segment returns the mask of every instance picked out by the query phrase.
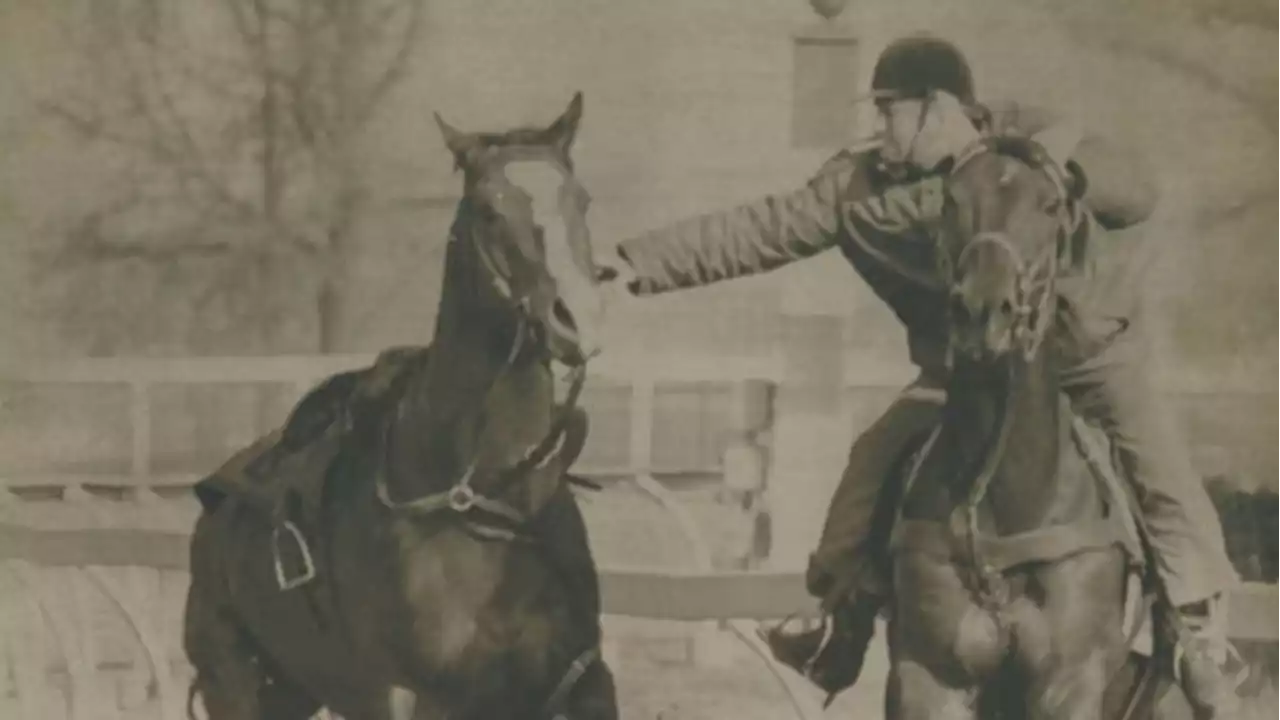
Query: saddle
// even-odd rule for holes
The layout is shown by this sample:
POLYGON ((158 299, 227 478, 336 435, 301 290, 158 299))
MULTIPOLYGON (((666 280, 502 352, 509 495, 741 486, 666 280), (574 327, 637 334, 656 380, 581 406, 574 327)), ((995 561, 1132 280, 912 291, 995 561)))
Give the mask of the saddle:
MULTIPOLYGON (((361 445, 371 445, 377 431, 412 377, 429 359, 429 346, 404 346, 385 350, 369 368, 332 375, 298 401, 284 424, 235 454, 212 474, 195 484, 194 491, 206 513, 215 510, 227 497, 234 497, 272 524, 272 547, 278 585, 283 591, 309 583, 317 573, 307 536, 318 537, 321 509, 329 472, 344 450, 361 445)), ((558 463, 569 483, 598 490, 598 485, 567 473, 584 448, 589 428, 588 414, 576 406, 566 419, 558 463)))
POLYGON ((285 590, 303 585, 315 578, 315 566, 306 536, 316 533, 328 473, 343 450, 368 437, 400 395, 409 377, 429 359, 429 347, 408 346, 388 349, 379 355, 371 367, 332 375, 307 393, 294 407, 284 424, 253 442, 195 485, 194 491, 206 513, 211 511, 232 496, 273 524, 272 542, 278 585, 285 590))

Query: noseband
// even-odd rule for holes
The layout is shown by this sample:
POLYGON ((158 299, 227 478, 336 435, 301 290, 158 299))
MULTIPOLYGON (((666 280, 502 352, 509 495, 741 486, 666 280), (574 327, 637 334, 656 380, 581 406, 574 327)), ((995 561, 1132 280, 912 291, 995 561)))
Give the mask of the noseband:
POLYGON ((1057 243, 1042 250, 1029 266, 1003 233, 993 233, 983 232, 976 235, 961 252, 957 265, 962 266, 975 247, 986 244, 1000 248, 1013 265, 1015 274, 1014 321, 1013 328, 1014 342, 1021 347, 1024 360, 1031 361, 1036 356, 1052 318, 1051 304, 1055 295, 1054 286, 1058 269, 1058 250, 1057 243))

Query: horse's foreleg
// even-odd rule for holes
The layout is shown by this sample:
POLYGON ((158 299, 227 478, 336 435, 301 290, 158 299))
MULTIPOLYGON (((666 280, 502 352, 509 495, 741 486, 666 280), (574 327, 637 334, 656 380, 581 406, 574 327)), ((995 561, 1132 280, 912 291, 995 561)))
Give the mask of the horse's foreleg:
POLYGON ((977 716, 976 693, 970 689, 955 687, 944 682, 922 662, 909 659, 895 659, 891 664, 885 699, 885 720, 974 720, 977 716))
POLYGON ((956 569, 947 563, 921 554, 902 553, 894 561, 895 610, 887 632, 890 651, 890 671, 885 701, 886 720, 972 720, 977 717, 976 687, 987 666, 995 664, 990 658, 998 653, 998 639, 994 634, 989 642, 958 630, 975 609, 956 569))
POLYGON ((1027 613, 1018 624, 1019 661, 1029 680, 1028 715, 1031 720, 1091 720, 1101 717, 1104 696, 1111 676, 1127 653, 1123 628, 1123 613, 1125 581, 1123 559, 1119 551, 1107 551, 1084 553, 1055 562, 1034 573, 1032 581, 1039 585, 1043 599, 1039 612, 1027 613))

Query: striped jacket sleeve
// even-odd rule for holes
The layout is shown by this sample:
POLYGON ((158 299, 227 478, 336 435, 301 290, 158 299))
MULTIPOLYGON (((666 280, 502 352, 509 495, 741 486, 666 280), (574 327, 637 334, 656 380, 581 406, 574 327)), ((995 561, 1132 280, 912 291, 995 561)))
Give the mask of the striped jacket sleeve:
POLYGON ((688 218, 625 240, 618 244, 618 252, 636 273, 636 294, 651 295, 762 273, 817 254, 835 246, 842 231, 841 203, 855 177, 868 170, 870 144, 843 151, 828 161, 815 177, 796 191, 768 196, 729 209, 688 218))

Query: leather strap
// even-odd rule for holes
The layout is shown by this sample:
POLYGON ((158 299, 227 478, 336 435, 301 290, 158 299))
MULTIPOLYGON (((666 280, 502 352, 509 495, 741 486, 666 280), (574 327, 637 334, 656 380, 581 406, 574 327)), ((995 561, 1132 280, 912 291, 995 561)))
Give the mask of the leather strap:
MULTIPOLYGON (((1051 561, 1084 551, 1097 550, 1124 543, 1123 535, 1113 518, 1104 518, 1085 522, 1051 526, 1023 533, 1003 536, 979 536, 976 549, 989 572, 1001 572, 1027 563, 1051 561)), ((948 560, 961 560, 968 555, 964 540, 953 535, 948 525, 941 521, 900 520, 894 531, 890 546, 893 552, 919 552, 948 560)))

